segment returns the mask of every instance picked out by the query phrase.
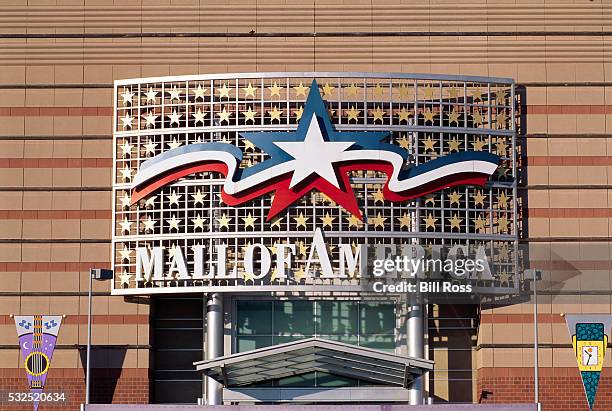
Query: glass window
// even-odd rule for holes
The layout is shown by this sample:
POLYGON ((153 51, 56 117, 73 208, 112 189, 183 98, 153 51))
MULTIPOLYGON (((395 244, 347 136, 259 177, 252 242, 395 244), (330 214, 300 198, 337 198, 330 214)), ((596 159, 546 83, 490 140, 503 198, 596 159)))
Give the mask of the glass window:
POLYGON ((388 303, 366 302, 361 302, 360 305, 360 335, 375 334, 394 334, 395 326, 395 318, 394 305, 388 303))
POLYGON ((357 335, 358 331, 358 303, 355 301, 319 301, 317 305, 316 319, 317 323, 317 334, 321 335, 336 336, 342 336, 357 335))
POLYGON ((239 300, 237 303, 237 335, 272 335, 272 301, 245 301, 239 300))
POLYGON ((274 304, 274 335, 299 335, 311 337, 315 334, 314 321, 314 301, 300 300, 292 301, 276 301, 274 304))

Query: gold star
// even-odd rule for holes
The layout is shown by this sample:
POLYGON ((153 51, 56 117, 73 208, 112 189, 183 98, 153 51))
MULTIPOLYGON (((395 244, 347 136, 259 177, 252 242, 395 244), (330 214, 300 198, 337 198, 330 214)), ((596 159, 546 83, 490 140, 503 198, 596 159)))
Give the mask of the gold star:
POLYGON ((229 223, 231 220, 231 219, 227 217, 226 213, 224 213, 223 212, 222 217, 216 219, 219 224, 219 228, 225 228, 229 229, 229 223))
POLYGON ((381 87, 380 83, 377 83, 373 90, 373 94, 375 98, 381 99, 383 95, 384 91, 384 89, 385 88, 381 87))
POLYGON ((505 157, 507 154, 507 145, 504 138, 498 138, 495 144, 496 146, 496 151, 498 155, 505 157))
POLYGON ((198 108, 195 114, 194 112, 192 115, 194 118, 194 124, 197 125, 200 121, 203 125, 204 123, 204 119, 207 113, 203 113, 201 109, 202 108, 198 108))
POLYGON ((206 93, 207 89, 203 88, 201 84, 198 84, 198 87, 192 90, 195 96, 195 100, 199 100, 198 99, 204 100, 204 94, 206 93))
POLYGON ((129 208, 131 199, 130 196, 128 196, 127 192, 124 192, 124 194, 122 198, 120 200, 122 205, 122 209, 125 208, 129 208))
POLYGON ((449 218, 448 221, 449 221, 451 226, 451 230, 454 228, 460 229, 460 225, 463 220, 463 219, 458 218, 457 214, 455 213, 452 218, 449 218))
POLYGON ((301 241, 301 240, 297 242, 298 247, 298 251, 301 256, 307 256, 308 247, 305 245, 304 241, 301 241))
POLYGON ((226 83, 223 83, 221 88, 218 88, 219 97, 222 98, 228 98, 229 100, 230 96, 229 93, 231 89, 229 87, 228 88, 226 83))
POLYGON ((502 191, 501 195, 497 197, 498 201, 498 208, 508 209, 508 203, 509 197, 507 196, 506 195, 504 191, 502 191))
POLYGON ((176 137, 173 137, 172 141, 166 144, 171 148, 169 149, 174 149, 181 146, 182 144, 182 143, 178 141, 176 137))
POLYGON ((268 110, 268 114, 271 118, 271 122, 272 121, 276 120, 280 122, 280 117, 283 113, 283 110, 278 110, 278 107, 274 105, 273 110, 269 111, 268 110))
POLYGON ((307 220, 309 220, 309 217, 304 217, 303 213, 301 211, 298 216, 293 218, 296 223, 296 228, 299 228, 300 226, 306 227, 307 220))
POLYGON ((435 144, 437 144, 437 141, 435 141, 430 137, 432 136, 428 136, 424 141, 424 150, 427 151, 435 151, 435 144))
POLYGON ((302 279, 304 279, 306 276, 304 269, 301 265, 298 270, 294 273, 294 277, 296 282, 300 283, 302 279))
POLYGON ((174 124, 175 123, 180 126, 180 119, 182 116, 182 114, 181 113, 177 113, 175 109, 173 109, 172 113, 167 116, 170 118, 170 125, 174 124))
POLYGON ((478 138, 478 139, 471 143, 473 147, 474 151, 482 151, 484 147, 485 147, 487 143, 480 138, 478 138))
POLYGON ((245 98, 251 97, 252 98, 256 98, 256 93, 257 89, 256 88, 252 86, 251 82, 249 82, 247 87, 241 89, 243 90, 245 94, 245 98))
POLYGON ((255 279, 250 273, 245 270, 243 273, 243 279, 245 283, 249 281, 251 281, 254 285, 255 279))
POLYGON ((198 189, 196 193, 195 194, 191 194, 192 199, 193 197, 194 205, 196 205, 200 203, 203 205, 204 205, 204 201, 205 195, 198 189))
POLYGON ((425 198, 425 205, 426 205, 431 202, 431 205, 432 203, 435 207, 435 202, 436 198, 434 194, 427 194, 425 198))
POLYGON ((498 222, 498 229, 500 233, 508 233, 508 226, 509 222, 506 216, 505 215, 501 217, 498 217, 497 224, 498 222))
POLYGON ((125 285, 129 286, 130 280, 132 276, 133 275, 129 274, 126 270, 123 270, 123 273, 119 275, 119 277, 121 281, 121 286, 125 285))
POLYGON ((438 220, 437 218, 433 218, 432 214, 430 212, 427 217, 427 218, 424 219, 424 221, 426 225, 426 230, 430 227, 434 229, 435 231, 435 224, 438 220))
POLYGON ((133 117, 126 112, 124 116, 125 117, 120 118, 120 121, 121 119, 123 129, 125 129, 127 127, 132 128, 133 117))
POLYGON ((459 205, 462 194, 460 194, 455 191, 449 195, 450 205, 452 206, 455 202, 458 206, 459 205))
POLYGON ((496 119, 496 127, 499 129, 503 128, 507 125, 506 124, 507 117, 505 113, 498 113, 496 119))
POLYGON ((449 124, 450 126, 453 122, 454 123, 458 125, 459 121, 459 111, 455 108, 454 107, 452 111, 449 115, 449 124))
POLYGON ((497 105, 504 105, 506 96, 506 93, 503 91, 497 91, 495 100, 497 105))
POLYGON ((154 126, 155 126, 155 120, 156 120, 158 116, 153 114, 150 110, 146 116, 144 116, 145 122, 146 122, 145 127, 154 126))
POLYGON ((424 121, 427 122, 434 122, 434 113, 430 108, 426 108, 424 112, 424 121))
POLYGON ((378 227, 384 228, 384 224, 387 218, 382 216, 380 212, 378 212, 377 216, 370 219, 370 220, 374 225, 375 228, 378 227))
POLYGON ((409 122, 409 116, 411 115, 411 111, 406 110, 405 107, 402 107, 401 109, 397 114, 399 118, 399 122, 401 123, 402 121, 409 122))
POLYGON ((280 229, 281 227, 280 225, 283 220, 283 218, 282 217, 278 217, 273 221, 271 222, 270 226, 273 227, 280 229))
POLYGON ((324 83, 326 84, 323 87, 323 91, 324 95, 323 98, 331 98, 335 88, 328 83, 324 83))
POLYGON ((300 120, 303 114, 303 106, 300 106, 299 109, 298 109, 294 111, 294 115, 296 116, 296 120, 300 120))
POLYGON ((121 93, 123 106, 124 105, 128 104, 132 104, 132 99, 134 95, 131 91, 125 88, 123 93, 121 93))
POLYGON ((478 87, 474 88, 473 88, 470 93, 472 96, 474 100, 481 100, 482 102, 482 92, 480 88, 478 87))
POLYGON ((294 86, 293 88, 295 92, 297 97, 304 96, 302 97, 306 97, 309 89, 309 87, 304 86, 302 82, 300 82, 298 86, 294 86))
POLYGON ((121 173, 123 181, 130 180, 131 180, 132 176, 132 170, 128 165, 127 163, 126 163, 121 171, 121 173))
POLYGON ((375 205, 376 204, 379 202, 384 204, 385 197, 384 196, 383 192, 378 187, 377 191, 372 193, 372 196, 374 200, 375 205))
POLYGON ((172 215, 172 217, 168 222, 168 224, 170 228, 170 230, 174 229, 178 231, 180 222, 182 221, 181 219, 177 219, 176 216, 177 215, 172 215))
POLYGON ((346 113, 348 117, 348 121, 349 121, 353 120, 358 121, 358 117, 361 112, 361 110, 356 110, 354 106, 351 106, 350 110, 345 110, 345 114, 346 113))
POLYGON ((247 140, 244 140, 245 150, 245 151, 248 150, 254 151, 255 150, 255 146, 254 145, 251 141, 247 140))
POLYGON ((194 225, 194 228, 198 228, 203 230, 204 228, 205 219, 202 218, 200 214, 197 214, 196 218, 191 220, 194 225))
POLYGON ((453 137, 453 139, 449 140, 448 145, 449 153, 453 151, 455 151, 459 152, 460 150, 460 146, 461 142, 456 138, 458 137, 453 137))
POLYGON ((224 106, 222 110, 222 111, 216 114, 218 115, 220 120, 218 121, 221 123, 225 121, 225 122, 229 124, 230 116, 231 116, 231 112, 228 112, 224 106))
POLYGON ((175 85, 169 93, 170 95, 170 101, 176 100, 180 100, 181 91, 175 85))
POLYGON ((479 231, 482 232, 486 230, 486 220, 482 218, 483 217, 479 214, 477 218, 472 220, 474 223, 475 227, 475 231, 481 230, 479 231))
POLYGON ((373 115, 374 121, 375 123, 378 119, 381 123, 382 122, 384 121, 383 117, 386 113, 385 111, 381 110, 380 106, 376 106, 376 109, 374 110, 370 110, 372 115, 373 115))
POLYGON ((351 84, 351 85, 345 88, 345 90, 347 94, 347 96, 352 98, 356 98, 361 88, 356 86, 355 84, 351 84))
POLYGON ((424 87, 424 88, 425 99, 432 100, 430 99, 434 99, 434 94, 435 88, 430 84, 429 84, 424 87))
POLYGON ((412 88, 405 84, 402 84, 399 88, 399 93, 400 99, 404 101, 409 99, 409 92, 410 92, 412 88))
POLYGON ((130 257, 132 250, 128 249, 124 243, 123 248, 123 249, 119 251, 119 253, 121 258, 121 262, 123 262, 125 260, 130 261, 130 257))
POLYGON ((183 195, 179 195, 174 191, 172 191, 171 195, 168 195, 166 196, 169 201, 169 205, 171 205, 176 204, 177 206, 179 205, 179 201, 182 196, 183 195))
POLYGON ((479 206, 484 206, 484 200, 487 198, 481 193, 483 192, 479 190, 472 196, 474 203, 476 206, 481 205, 479 206))
POLYGON ((400 229, 406 227, 406 228, 410 228, 411 224, 411 217, 406 213, 402 213, 404 214, 400 217, 398 217, 398 220, 400 224, 400 229))
POLYGON ((277 96, 278 98, 282 97, 280 95, 280 91, 284 88, 278 85, 275 81, 271 87, 267 87, 270 92, 270 97, 272 97, 277 96))
POLYGON ((504 270, 500 273, 499 278, 500 284, 509 284, 509 281, 511 277, 506 271, 507 270, 504 270))
POLYGON ((449 96, 452 100, 453 99, 457 98, 459 95, 459 89, 454 85, 448 90, 449 96))
POLYGON ((158 221, 152 220, 150 216, 147 216, 147 220, 143 221, 144 227, 145 232, 153 231, 154 229, 154 227, 157 222, 158 221))
POLYGON ((248 213, 247 217, 243 217, 240 219, 242 219, 244 223, 244 227, 247 228, 252 227, 250 228, 255 228, 254 225, 257 219, 256 217, 253 217, 251 213, 248 213))
POLYGON ((501 261, 508 261, 510 257, 509 249, 507 245, 505 244, 498 248, 498 254, 501 261))
POLYGON ((472 116, 474 125, 482 125, 483 123, 483 117, 478 109, 474 109, 472 113, 472 116))
POLYGON ((363 222, 358 218, 352 214, 350 216, 346 218, 348 223, 349 228, 354 227, 359 228, 362 226, 363 222))
POLYGON ((131 225, 134 224, 126 218, 128 217, 124 217, 124 220, 121 222, 120 223, 122 234, 123 232, 127 232, 129 233, 131 229, 131 225))
POLYGON ((398 141, 400 147, 405 149, 408 150, 410 149, 410 142, 407 138, 405 134, 402 134, 402 136, 398 141))
POLYGON ((250 121, 254 123, 255 121, 255 116, 256 116, 258 112, 257 111, 253 111, 251 107, 249 106, 247 111, 242 112, 242 113, 245 118, 245 122, 250 121))
POLYGON ((153 91, 152 87, 149 87, 148 92, 145 93, 147 103, 153 101, 151 102, 155 102, 157 93, 156 91, 153 91))
POLYGON ((122 157, 130 156, 131 158, 131 152, 133 148, 133 145, 130 144, 128 140, 125 140, 123 145, 120 146, 120 147, 122 151, 122 157))
POLYGON ((319 218, 321 219, 323 223, 323 227, 329 226, 331 229, 334 219, 335 221, 335 217, 330 216, 329 212, 326 212, 325 216, 319 218))

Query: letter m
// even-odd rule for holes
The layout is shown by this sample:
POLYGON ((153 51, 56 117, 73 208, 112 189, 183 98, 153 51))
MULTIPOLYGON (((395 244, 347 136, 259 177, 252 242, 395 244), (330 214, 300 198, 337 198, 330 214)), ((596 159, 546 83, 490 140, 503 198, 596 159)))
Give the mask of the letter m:
POLYGON ((152 280, 162 280, 163 264, 163 247, 154 247, 150 253, 148 248, 144 247, 138 247, 136 253, 136 273, 135 280, 136 282, 143 281, 148 282, 152 280))

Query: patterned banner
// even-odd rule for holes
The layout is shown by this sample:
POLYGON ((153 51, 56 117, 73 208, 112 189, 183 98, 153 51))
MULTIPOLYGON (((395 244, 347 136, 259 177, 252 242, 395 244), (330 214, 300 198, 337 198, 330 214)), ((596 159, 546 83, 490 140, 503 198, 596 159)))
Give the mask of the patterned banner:
MULTIPOLYGON (((61 324, 62 316, 46 316, 34 315, 32 316, 16 316, 14 317, 22 355, 31 392, 41 394, 44 388, 54 349, 61 324)), ((38 409, 39 401, 34 401, 34 411, 38 409)))
POLYGON ((565 315, 566 321, 572 339, 572 343, 576 357, 589 407, 592 410, 593 409, 608 342, 610 339, 610 332, 612 325, 612 316, 608 315, 590 315, 565 315))

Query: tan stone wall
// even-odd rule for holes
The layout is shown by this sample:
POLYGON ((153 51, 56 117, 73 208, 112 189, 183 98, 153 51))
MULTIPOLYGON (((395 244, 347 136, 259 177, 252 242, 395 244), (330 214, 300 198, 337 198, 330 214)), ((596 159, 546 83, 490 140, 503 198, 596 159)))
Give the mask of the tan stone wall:
MULTIPOLYGON (((524 241, 568 245, 573 263, 591 258, 576 252, 597 242, 608 246, 612 224, 612 131, 612 3, 599 1, 505 1, 484 3, 473 1, 335 1, 73 0, 5 0, 0 3, 0 270, 0 369, 11 375, 20 363, 14 327, 8 314, 67 314, 51 369, 82 369, 77 347, 85 343, 86 271, 90 266, 110 266, 110 218, 112 81, 121 78, 221 72, 270 71, 385 71, 457 74, 513 77, 524 91, 522 99, 526 113, 522 136, 527 176, 519 188, 525 193, 528 228, 524 241)), ((464 331, 463 342, 476 369, 523 374, 533 365, 531 305, 525 304, 483 313, 474 345, 472 331, 464 331)), ((95 284, 94 315, 94 344, 126 346, 123 368, 148 369, 148 306, 108 296, 108 284, 95 284)), ((588 303, 575 297, 542 297, 540 330, 542 367, 575 367, 565 326, 557 314, 563 312, 610 311, 610 295, 592 296, 588 303)), ((457 351, 437 351, 438 370, 432 392, 440 401, 461 399, 465 390, 447 386, 445 364, 455 364, 454 373, 467 373, 457 351)), ((600 286, 602 277, 609 288, 610 267, 603 263, 586 271, 583 283, 567 284, 568 289, 589 289, 589 278, 600 286)), ((473 401, 480 399, 472 370, 473 401)), ((109 353, 104 367, 119 366, 109 353)))

